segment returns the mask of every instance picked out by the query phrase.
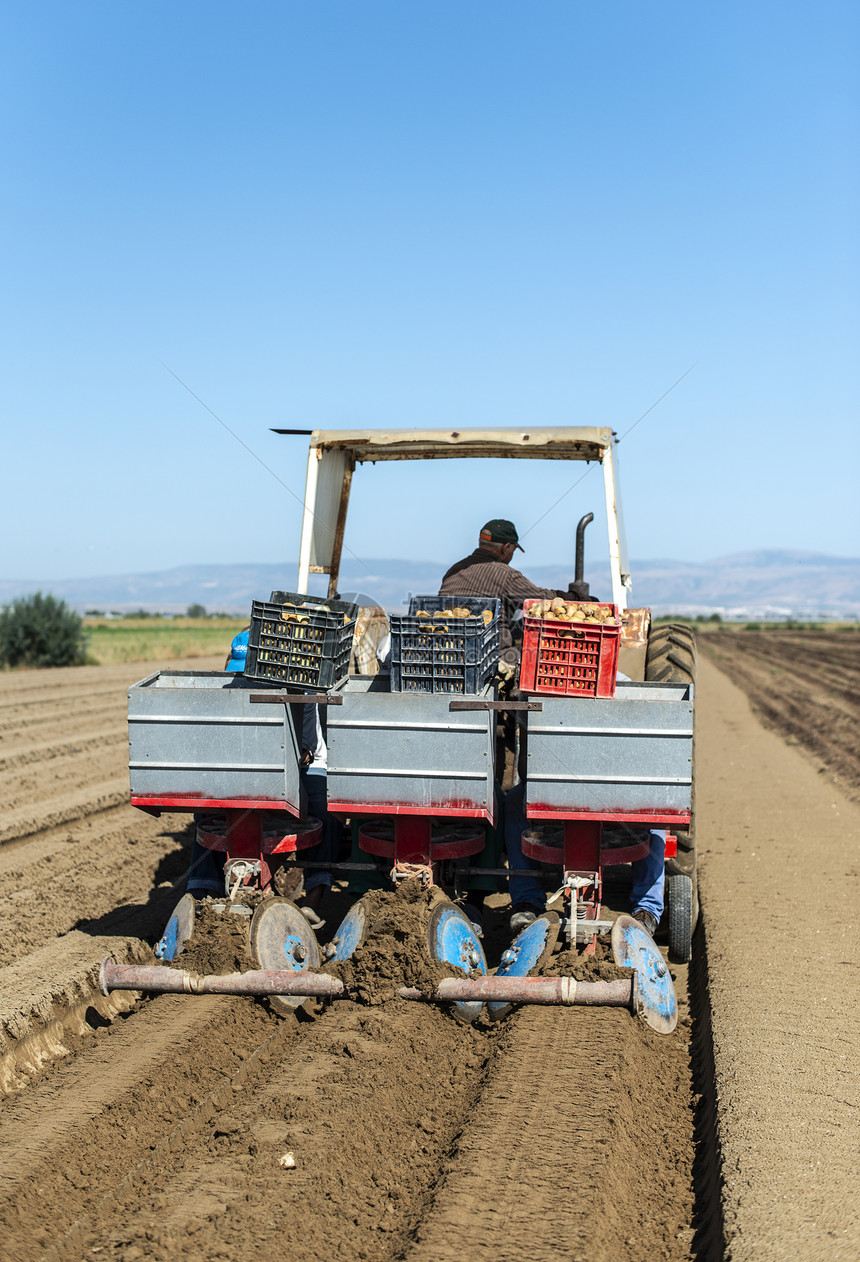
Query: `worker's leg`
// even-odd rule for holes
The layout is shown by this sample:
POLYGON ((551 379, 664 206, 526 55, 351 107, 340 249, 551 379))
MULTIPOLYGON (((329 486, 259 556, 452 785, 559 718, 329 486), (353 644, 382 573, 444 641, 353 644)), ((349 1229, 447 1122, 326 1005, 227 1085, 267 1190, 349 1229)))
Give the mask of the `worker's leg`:
MULTIPOLYGON (((505 801, 505 837, 509 869, 531 869, 536 873, 540 871, 540 863, 525 856, 522 851, 522 834, 528 825, 524 811, 524 787, 521 783, 507 794, 505 801)), ((526 905, 537 910, 543 910, 545 906, 545 891, 537 877, 513 876, 509 877, 509 891, 512 906, 526 905)))
POLYGON ((194 814, 194 839, 192 844, 191 857, 186 882, 186 892, 201 894, 212 893, 222 896, 225 892, 224 879, 224 852, 216 851, 202 845, 197 838, 197 824, 205 818, 194 814))
MULTIPOLYGON (((327 812, 326 774, 316 772, 302 772, 302 781, 307 794, 308 814, 322 821, 322 839, 320 843, 301 852, 301 858, 307 861, 336 862, 341 832, 341 824, 327 812)), ((315 869, 311 867, 305 869, 304 884, 306 900, 312 908, 318 908, 325 894, 332 887, 333 875, 330 869, 315 869)))
POLYGON ((650 850, 647 856, 632 863, 633 882, 631 892, 631 905, 634 911, 641 909, 650 913, 659 922, 662 915, 664 902, 664 885, 665 831, 653 830, 650 833, 650 850))
MULTIPOLYGON (((497 783, 494 783, 495 811, 495 822, 493 826, 487 825, 485 833, 485 844, 482 851, 470 857, 468 861, 473 868, 499 868, 501 864, 502 843, 504 835, 504 798, 497 783)), ((489 875, 473 874, 469 875, 467 895, 468 902, 480 910, 487 895, 497 891, 497 877, 489 875)))
MULTIPOLYGON (((348 889, 350 894, 360 896, 372 889, 391 889, 391 881, 384 871, 368 871, 350 871, 348 889)), ((351 824, 351 850, 350 859, 351 863, 371 864, 374 862, 374 856, 364 851, 360 848, 358 839, 359 829, 366 817, 360 816, 352 819, 351 824)), ((390 869, 390 859, 387 865, 390 869)))

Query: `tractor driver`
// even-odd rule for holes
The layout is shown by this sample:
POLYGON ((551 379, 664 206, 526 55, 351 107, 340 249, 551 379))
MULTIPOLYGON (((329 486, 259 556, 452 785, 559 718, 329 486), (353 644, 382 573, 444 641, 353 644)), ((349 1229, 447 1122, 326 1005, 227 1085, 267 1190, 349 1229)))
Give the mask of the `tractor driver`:
POLYGON ((481 528, 477 547, 473 552, 450 567, 443 578, 439 594, 443 596, 486 597, 500 599, 501 612, 500 631, 500 648, 503 653, 512 646, 511 619, 520 610, 525 599, 560 596, 579 599, 590 599, 574 582, 567 591, 539 588, 510 565, 516 550, 524 551, 519 543, 515 525, 507 519, 492 519, 481 528))
MULTIPOLYGON (((308 813, 322 822, 322 841, 303 852, 302 858, 328 864, 336 860, 340 840, 341 826, 327 811, 327 749, 321 724, 318 704, 300 706, 301 723, 296 732, 301 747, 300 778, 307 797, 308 813)), ((224 858, 222 854, 202 845, 197 838, 196 824, 205 822, 204 815, 194 813, 195 831, 185 889, 197 900, 224 894, 224 858)), ((314 930, 322 928, 325 922, 318 915, 322 901, 332 887, 332 875, 329 867, 319 869, 307 868, 304 874, 304 902, 300 909, 314 930)), ((233 638, 225 666, 225 672, 243 673, 247 656, 250 625, 233 638)), ((276 888, 279 877, 277 873, 275 878, 276 888)))
MULTIPOLYGON (((452 566, 443 577, 439 595, 499 597, 501 610, 500 645, 503 662, 510 653, 512 667, 518 658, 511 635, 510 621, 526 599, 559 596, 581 600, 592 600, 587 585, 572 583, 566 592, 538 587, 511 566, 515 550, 522 550, 514 523, 505 519, 493 519, 482 526, 476 550, 452 566)), ((524 805, 524 779, 525 745, 520 743, 519 783, 505 797, 504 828, 509 867, 514 870, 534 870, 535 876, 509 877, 509 889, 511 901, 510 932, 515 936, 545 910, 546 898, 539 876, 541 864, 526 857, 522 851, 522 835, 527 827, 524 805)), ((631 901, 633 917, 653 936, 663 911, 665 831, 650 829, 648 854, 631 865, 633 878, 631 901)), ((480 911, 487 891, 479 889, 479 883, 490 878, 475 877, 467 898, 480 911)), ((477 866, 485 866, 483 860, 491 856, 486 852, 477 858, 477 866)), ((644 840, 644 830, 637 830, 637 840, 644 840)))
MULTIPOLYGON (((450 567, 443 578, 438 595, 451 598, 454 604, 457 597, 498 598, 500 602, 500 673, 512 683, 519 658, 518 650, 512 645, 511 622, 521 610, 524 599, 532 598, 579 595, 574 584, 568 592, 538 587, 510 565, 515 551, 522 550, 515 525, 507 519, 491 519, 480 529, 477 549, 450 567)), ((486 893, 495 892, 495 878, 475 875, 472 879, 468 893, 467 914, 479 926, 486 893)), ((501 843, 501 825, 489 831, 484 852, 475 857, 476 866, 497 867, 500 861, 501 843)), ((507 734, 506 739, 513 742, 513 728, 507 734)), ((586 592, 581 597, 588 600, 586 592)))

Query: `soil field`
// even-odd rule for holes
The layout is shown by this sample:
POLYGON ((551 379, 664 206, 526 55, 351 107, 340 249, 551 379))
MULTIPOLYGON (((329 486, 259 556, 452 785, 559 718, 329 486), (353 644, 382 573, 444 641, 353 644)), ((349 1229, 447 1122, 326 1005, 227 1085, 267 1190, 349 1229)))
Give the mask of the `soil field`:
POLYGON ((764 632, 712 631, 698 638, 699 648, 749 696, 755 713, 765 725, 780 732, 789 743, 796 743, 813 756, 822 772, 855 800, 860 800, 860 636, 856 632, 784 631, 775 629, 764 632))
MULTIPOLYGON (((711 668, 706 671, 699 733, 715 768, 701 795, 703 920, 690 977, 674 969, 681 1010, 679 1030, 670 1038, 610 1009, 523 1009, 495 1027, 458 1025, 443 1011, 394 999, 368 1007, 341 1000, 297 1018, 277 1018, 263 1003, 225 997, 99 998, 95 984, 98 962, 108 953, 121 960, 144 960, 181 891, 191 837, 183 815, 156 820, 127 807, 125 693, 129 683, 170 662, 0 675, 0 1231, 4 1258, 33 1259, 258 1258, 461 1259, 477 1262, 525 1257, 583 1260, 858 1256, 834 1249, 834 1235, 822 1236, 830 1252, 794 1248, 807 1220, 809 1186, 787 1169, 783 1189, 797 1183, 800 1227, 758 1253, 757 1226, 770 1221, 753 1194, 768 1183, 751 1156, 733 1055, 748 1040, 736 1027, 731 989, 733 913, 723 911, 722 821, 738 814, 737 787, 715 767, 729 757, 721 741, 737 718, 738 692, 711 668), (711 898, 719 907, 720 924, 712 928, 711 898)), ((830 1201, 848 1186, 842 1176, 844 1115, 829 1116, 830 1201)), ((491 965, 505 944, 501 931, 504 897, 490 914, 486 941, 491 965)), ((346 896, 330 897, 323 938, 337 925, 346 896)), ((752 745, 771 739, 750 716, 740 723, 752 745)), ((853 1249, 856 1220, 845 1219, 837 1245, 853 1249)), ((813 1097, 796 1097, 795 1118, 816 1108, 813 1097)), ((821 1055, 795 1032, 795 1055, 821 1055)), ((799 765, 799 752, 778 742, 777 755, 799 765)), ((841 1083, 841 1099, 856 1100, 853 1081, 841 1083)), ((821 1206, 828 1231, 835 1230, 832 1204, 821 1206)), ((195 661, 195 669, 217 669, 222 659, 195 661)))

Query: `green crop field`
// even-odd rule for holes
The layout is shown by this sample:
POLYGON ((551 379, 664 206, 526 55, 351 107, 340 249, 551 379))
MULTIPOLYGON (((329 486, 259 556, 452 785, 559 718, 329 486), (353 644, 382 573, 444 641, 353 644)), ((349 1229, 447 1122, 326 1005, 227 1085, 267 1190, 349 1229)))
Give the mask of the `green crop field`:
POLYGON ((92 663, 102 665, 127 662, 204 657, 219 655, 226 659, 232 638, 247 625, 247 620, 239 618, 178 618, 172 619, 149 617, 116 619, 84 618, 84 625, 87 637, 87 656, 92 663))

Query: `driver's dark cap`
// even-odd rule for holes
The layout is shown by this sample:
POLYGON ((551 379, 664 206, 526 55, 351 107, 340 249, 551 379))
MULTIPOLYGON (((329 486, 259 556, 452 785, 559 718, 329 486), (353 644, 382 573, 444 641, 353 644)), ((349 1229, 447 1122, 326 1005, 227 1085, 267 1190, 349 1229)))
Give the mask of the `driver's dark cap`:
POLYGON ((517 530, 511 521, 503 519, 493 519, 485 524, 481 529, 479 537, 481 541, 502 544, 514 544, 517 549, 524 551, 518 542, 517 530))

